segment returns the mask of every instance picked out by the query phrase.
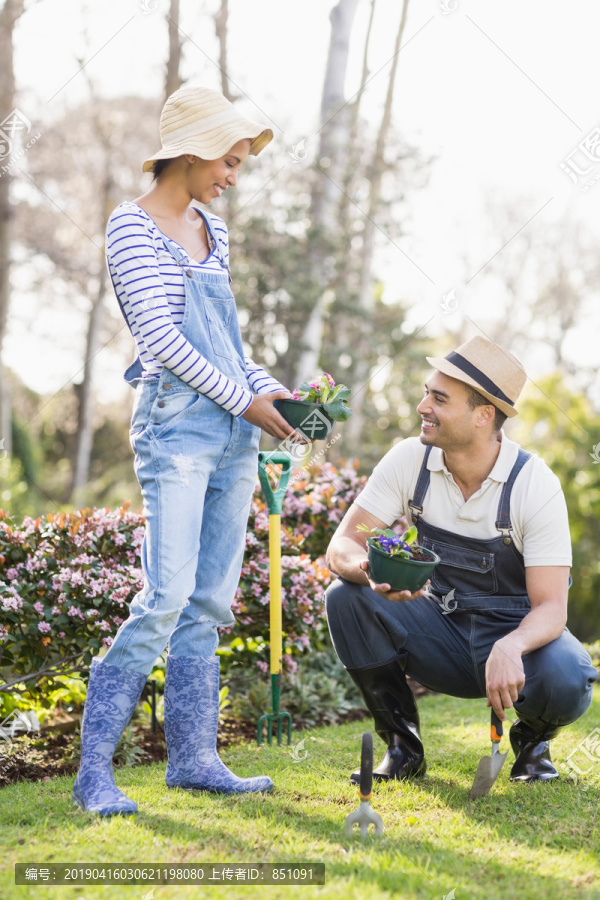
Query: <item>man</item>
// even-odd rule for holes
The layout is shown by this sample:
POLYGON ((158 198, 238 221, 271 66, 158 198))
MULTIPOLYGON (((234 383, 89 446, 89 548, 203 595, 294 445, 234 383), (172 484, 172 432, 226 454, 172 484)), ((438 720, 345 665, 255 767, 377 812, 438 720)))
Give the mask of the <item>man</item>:
POLYGON ((376 781, 422 776, 426 768, 416 703, 405 679, 407 674, 433 691, 465 698, 486 697, 502 721, 513 707, 519 718, 509 731, 515 758, 511 781, 547 781, 559 777, 551 761, 548 743, 562 727, 577 720, 588 708, 597 674, 585 649, 566 628, 571 546, 566 506, 559 480, 540 458, 524 451, 501 431, 506 418, 518 415, 515 405, 527 376, 519 360, 484 337, 475 337, 444 358, 427 358, 434 370, 425 383, 425 396, 417 408, 422 420, 420 436, 401 441, 384 456, 338 528, 326 553, 329 567, 338 577, 326 593, 327 616, 334 646, 374 718, 376 731, 388 746, 384 759, 374 772, 376 781), (426 588, 413 593, 393 591, 388 584, 376 584, 370 579, 365 535, 357 527, 386 528, 403 516, 418 527, 418 543, 435 551, 442 558, 426 588))

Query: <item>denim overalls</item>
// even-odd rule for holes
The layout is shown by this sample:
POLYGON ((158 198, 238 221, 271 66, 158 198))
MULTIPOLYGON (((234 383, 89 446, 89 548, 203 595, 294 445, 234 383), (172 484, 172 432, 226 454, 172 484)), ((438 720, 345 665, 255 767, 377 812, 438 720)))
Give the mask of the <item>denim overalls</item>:
MULTIPOLYGON (((511 539, 510 496, 515 479, 531 455, 521 449, 501 493, 496 520, 499 536, 483 540, 461 536, 429 524, 423 517, 423 504, 429 485, 428 446, 410 504, 420 543, 442 557, 432 576, 426 596, 403 602, 389 601, 368 588, 339 578, 327 591, 327 615, 333 643, 344 665, 352 670, 386 664, 400 655, 406 658, 406 674, 435 692, 466 698, 485 697, 485 664, 495 642, 516 628, 530 609, 526 588, 524 560, 511 539)), ((598 677, 588 654, 567 628, 558 639, 522 657, 526 680, 514 710, 524 717, 560 725, 569 724, 581 716, 592 702, 592 684, 598 677)))
MULTIPOLYGON (((139 357, 123 376, 136 390, 130 433, 136 475, 142 491, 146 524, 141 556, 145 584, 130 605, 130 616, 121 626, 104 660, 109 664, 148 674, 169 640, 169 652, 175 656, 213 657, 218 643, 218 626, 234 623, 231 607, 240 576, 251 497, 256 483, 260 429, 230 413, 163 367, 160 377, 143 377, 139 357)), ((185 313, 179 330, 202 355, 228 377, 249 390, 240 330, 228 270, 208 217, 202 214, 224 272, 193 270, 186 265, 186 256, 163 239, 164 245, 184 271, 185 313)))

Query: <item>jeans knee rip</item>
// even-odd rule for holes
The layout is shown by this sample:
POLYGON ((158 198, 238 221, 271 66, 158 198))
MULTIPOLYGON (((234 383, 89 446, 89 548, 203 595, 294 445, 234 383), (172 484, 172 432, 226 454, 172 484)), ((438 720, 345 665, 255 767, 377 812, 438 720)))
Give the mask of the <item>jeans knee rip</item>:
POLYGON ((189 485, 189 476, 193 469, 194 461, 192 457, 179 453, 171 458, 172 464, 178 473, 181 484, 185 486, 189 485))

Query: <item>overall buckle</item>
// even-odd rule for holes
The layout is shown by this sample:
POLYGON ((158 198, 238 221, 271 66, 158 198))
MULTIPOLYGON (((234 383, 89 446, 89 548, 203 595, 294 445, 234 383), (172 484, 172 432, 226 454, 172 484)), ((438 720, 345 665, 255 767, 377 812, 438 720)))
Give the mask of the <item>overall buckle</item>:
POLYGON ((513 528, 509 525, 508 527, 504 527, 498 522, 496 522, 496 527, 500 532, 503 538, 504 545, 510 545, 512 542, 511 533, 513 528))
POLYGON ((423 513, 423 507, 413 503, 410 499, 407 504, 411 511, 411 516, 413 524, 417 524, 419 516, 423 513))

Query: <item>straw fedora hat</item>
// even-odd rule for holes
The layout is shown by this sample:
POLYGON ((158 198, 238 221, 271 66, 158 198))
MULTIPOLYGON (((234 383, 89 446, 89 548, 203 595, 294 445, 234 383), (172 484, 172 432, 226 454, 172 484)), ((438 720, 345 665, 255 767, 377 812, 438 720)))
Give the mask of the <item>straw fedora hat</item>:
POLYGON ((477 336, 467 341, 443 358, 426 358, 429 363, 444 374, 468 384, 484 396, 495 406, 509 417, 515 417, 518 413, 515 404, 527 379, 524 367, 513 355, 485 337, 477 336))
POLYGON ((175 158, 188 153, 207 160, 213 160, 225 155, 235 143, 244 138, 251 139, 250 155, 257 155, 273 138, 273 130, 242 117, 230 102, 219 91, 198 87, 181 88, 168 98, 161 113, 160 128, 161 149, 143 162, 142 172, 153 172, 156 160, 175 158))

